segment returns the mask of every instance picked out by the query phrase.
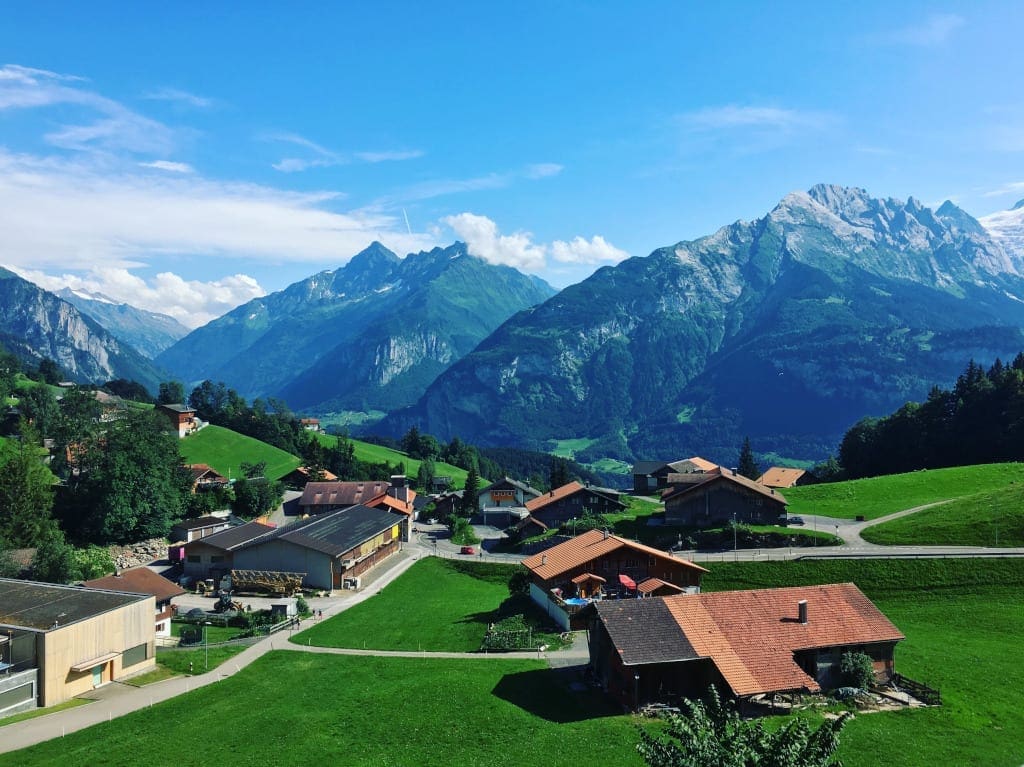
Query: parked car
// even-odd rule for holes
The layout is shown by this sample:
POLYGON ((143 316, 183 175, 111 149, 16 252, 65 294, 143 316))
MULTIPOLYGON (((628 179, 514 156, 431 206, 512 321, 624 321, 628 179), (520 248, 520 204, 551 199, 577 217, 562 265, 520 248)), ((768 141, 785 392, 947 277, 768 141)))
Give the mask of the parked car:
POLYGON ((801 526, 805 524, 805 522, 803 518, 799 516, 789 516, 788 519, 788 524, 801 526))
POLYGON ((462 546, 460 550, 461 554, 471 555, 475 555, 477 550, 472 546, 462 546))

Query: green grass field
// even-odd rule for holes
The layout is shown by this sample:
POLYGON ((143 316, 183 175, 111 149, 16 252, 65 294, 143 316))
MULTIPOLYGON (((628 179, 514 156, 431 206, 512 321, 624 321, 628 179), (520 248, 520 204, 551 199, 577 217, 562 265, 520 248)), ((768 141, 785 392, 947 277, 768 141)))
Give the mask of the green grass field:
POLYGON ((197 767, 220 763, 243 767, 261 767, 268 764, 427 767, 517 767, 521 765, 563 765, 583 762, 620 767, 642 764, 635 750, 636 736, 632 717, 618 715, 603 698, 593 692, 570 692, 562 679, 539 662, 490 659, 447 660, 329 656, 277 650, 225 680, 148 709, 14 753, 0 755, 0 764, 24 767, 58 764, 97 767, 147 767, 172 763, 178 767, 197 767), (167 743, 190 744, 169 752, 167 743))
POLYGON ((292 642, 319 646, 398 650, 473 652, 479 649, 491 614, 508 595, 507 580, 512 571, 512 565, 461 563, 428 556, 418 561, 405 573, 376 596, 344 612, 295 635, 292 642), (468 576, 474 569, 484 577, 468 576))
POLYGON ((788 510, 791 515, 812 514, 840 518, 854 518, 861 515, 870 520, 906 509, 938 501, 968 496, 993 491, 1011 486, 1024 484, 1024 463, 1005 463, 939 469, 786 489, 782 492, 790 504, 788 510))
MULTIPOLYGON (((386 462, 392 465, 403 463, 408 476, 415 478, 418 472, 421 462, 417 459, 410 458, 407 454, 382 446, 357 440, 350 439, 354 447, 355 455, 358 460, 373 463, 381 463, 386 462)), ((454 489, 460 489, 464 486, 467 474, 466 470, 443 462, 435 462, 435 474, 439 476, 452 476, 454 489)), ((334 445, 337 441, 337 436, 321 433, 316 436, 326 445, 334 445)), ((482 480, 481 487, 485 485, 487 480, 482 480)))
POLYGON ((238 478, 242 476, 241 463, 246 462, 251 463, 266 462, 266 474, 268 478, 277 480, 301 464, 300 458, 263 442, 222 427, 211 425, 179 441, 179 449, 186 463, 206 463, 223 475, 238 478))
POLYGON ((1024 546, 1024 484, 1016 484, 997 490, 975 494, 864 530, 861 537, 873 543, 891 545, 952 545, 1001 546, 1024 546))

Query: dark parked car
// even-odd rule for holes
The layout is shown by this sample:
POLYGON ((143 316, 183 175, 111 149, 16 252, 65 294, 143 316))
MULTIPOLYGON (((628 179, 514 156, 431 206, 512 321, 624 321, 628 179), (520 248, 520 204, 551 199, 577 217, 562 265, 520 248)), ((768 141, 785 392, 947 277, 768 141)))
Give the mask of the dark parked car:
POLYGON ((787 518, 788 524, 801 526, 805 524, 805 522, 803 518, 799 516, 791 516, 787 518))

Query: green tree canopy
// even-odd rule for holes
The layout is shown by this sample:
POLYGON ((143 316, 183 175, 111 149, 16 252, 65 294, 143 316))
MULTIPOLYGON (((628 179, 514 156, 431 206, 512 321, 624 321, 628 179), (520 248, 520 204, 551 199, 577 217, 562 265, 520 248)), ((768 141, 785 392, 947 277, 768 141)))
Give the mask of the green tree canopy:
POLYGON ((35 548, 54 533, 56 526, 51 514, 54 500, 54 476, 42 463, 39 444, 35 441, 35 431, 23 423, 22 430, 24 436, 19 440, 6 440, 0 459, 3 463, 0 467, 0 539, 13 548, 35 548))
POLYGON ((749 437, 745 437, 741 448, 737 465, 737 473, 749 479, 756 480, 761 474, 760 468, 757 463, 754 457, 750 442, 749 437))

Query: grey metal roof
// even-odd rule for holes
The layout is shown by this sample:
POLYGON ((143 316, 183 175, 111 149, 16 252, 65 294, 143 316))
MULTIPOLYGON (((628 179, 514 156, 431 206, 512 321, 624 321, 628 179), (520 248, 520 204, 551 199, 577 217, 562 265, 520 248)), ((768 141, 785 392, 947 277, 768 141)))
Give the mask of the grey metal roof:
POLYGON ((36 582, 0 578, 0 624, 40 630, 51 630, 56 622, 58 627, 81 621, 138 601, 154 598, 152 596, 36 582))
POLYGON ((605 600, 595 603, 598 614, 625 665, 636 665, 697 659, 702 656, 697 654, 663 600, 659 598, 605 600))
POLYGON ((206 516, 198 518, 183 520, 173 525, 172 527, 187 530, 191 530, 230 524, 229 520, 220 517, 210 516, 206 516))
POLYGON ((510 486, 535 497, 542 495, 542 492, 525 483, 513 479, 506 476, 501 479, 490 484, 478 491, 478 496, 494 488, 505 486, 510 486))
POLYGON ((667 463, 663 461, 638 461, 632 466, 632 475, 648 475, 653 474, 663 467, 667 465, 667 463))
POLYGON ((275 540, 282 540, 336 557, 349 551, 360 544, 401 523, 401 517, 381 509, 357 505, 320 515, 280 528, 246 544, 244 548, 248 549, 275 540))
POLYGON ((243 525, 226 529, 201 538, 196 539, 186 544, 186 548, 194 544, 205 544, 228 551, 234 550, 265 534, 273 532, 275 528, 256 522, 250 522, 243 525))

